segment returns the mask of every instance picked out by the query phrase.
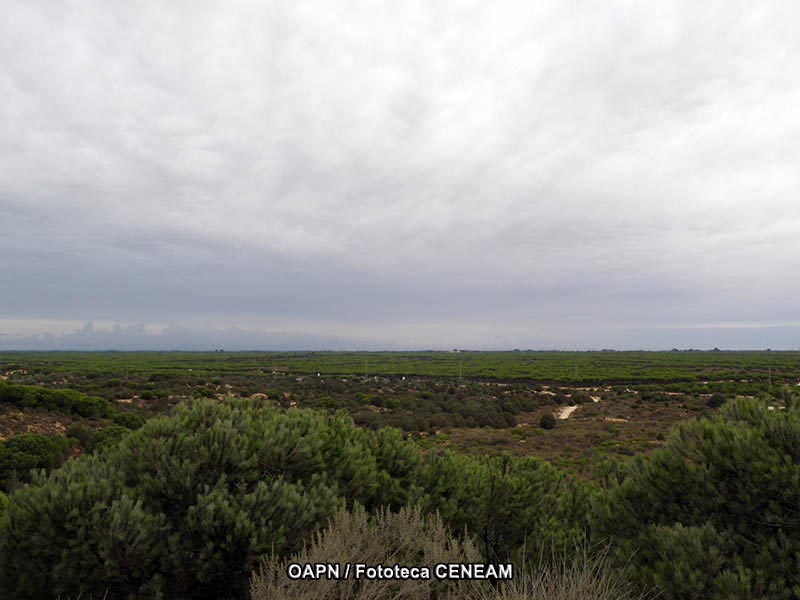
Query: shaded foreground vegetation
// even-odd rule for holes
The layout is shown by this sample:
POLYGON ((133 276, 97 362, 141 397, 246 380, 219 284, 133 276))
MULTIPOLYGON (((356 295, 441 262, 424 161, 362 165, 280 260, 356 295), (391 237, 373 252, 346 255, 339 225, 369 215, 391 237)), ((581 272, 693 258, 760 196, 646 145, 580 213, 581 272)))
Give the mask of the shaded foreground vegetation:
POLYGON ((412 502, 439 513, 458 531, 468 525, 480 534, 483 551, 487 557, 506 557, 517 551, 527 536, 559 545, 581 533, 588 495, 546 464, 530 460, 514 462, 469 459, 453 455, 424 457, 395 430, 367 431, 356 427, 346 416, 328 416, 306 411, 281 411, 252 401, 232 399, 224 404, 206 400, 182 405, 173 416, 155 418, 105 452, 71 461, 56 471, 13 493, 0 533, 0 583, 19 598, 111 592, 116 598, 131 594, 164 594, 168 597, 218 598, 243 596, 256 559, 274 550, 281 554, 293 552, 343 504, 359 504, 371 511, 383 506, 396 509, 412 502), (517 513, 527 515, 526 529, 519 529, 514 523, 517 513))
POLYGON ((298 554, 343 506, 359 519, 361 508, 386 520, 386 512, 416 505, 420 518, 440 518, 464 547, 489 562, 512 560, 521 568, 541 568, 540 557, 566 557, 575 547, 608 547, 610 576, 632 584, 637 591, 657 590, 661 598, 796 598, 800 590, 800 521, 796 518, 800 499, 800 409, 793 403, 772 412, 762 401, 742 399, 726 404, 716 417, 681 423, 662 450, 619 467, 605 488, 569 477, 533 458, 476 458, 449 453, 425 453, 395 429, 365 430, 344 415, 273 407, 264 399, 195 400, 179 406, 171 416, 156 417, 101 451, 78 458, 14 491, 0 518, 0 589, 10 598, 87 597, 243 598, 264 579, 251 580, 261 561, 298 554))

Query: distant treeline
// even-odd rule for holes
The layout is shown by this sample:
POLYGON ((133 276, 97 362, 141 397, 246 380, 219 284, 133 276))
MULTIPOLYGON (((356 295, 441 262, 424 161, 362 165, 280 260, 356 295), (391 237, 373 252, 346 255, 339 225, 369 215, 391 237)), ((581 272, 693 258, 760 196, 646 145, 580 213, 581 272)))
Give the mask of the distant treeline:
POLYGON ((25 370, 32 376, 85 374, 100 379, 117 378, 122 381, 154 375, 202 377, 249 377, 274 373, 295 375, 320 373, 322 377, 421 376, 443 378, 469 378, 534 380, 545 382, 577 384, 620 384, 718 381, 747 379, 757 383, 800 381, 800 351, 730 351, 655 352, 633 351, 553 352, 466 352, 38 352, 0 353, 0 370, 25 370))

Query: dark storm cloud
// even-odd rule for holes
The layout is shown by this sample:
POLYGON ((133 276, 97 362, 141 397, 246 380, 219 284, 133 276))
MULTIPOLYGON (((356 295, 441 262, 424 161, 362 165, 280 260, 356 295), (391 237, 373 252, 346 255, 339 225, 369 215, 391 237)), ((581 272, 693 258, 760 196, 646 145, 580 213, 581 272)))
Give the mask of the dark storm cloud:
POLYGON ((117 3, 11 2, 0 27, 0 319, 6 348, 26 341, 51 345, 196 346, 313 346, 632 347, 690 346, 694 340, 718 338, 752 348, 788 344, 799 319, 795 306, 800 283, 795 267, 800 251, 800 111, 800 7, 789 1, 768 3, 549 3, 412 2, 386 6, 369 3, 139 3, 134 10, 117 3), (148 331, 114 330, 113 323, 147 323, 148 331), (84 320, 104 324, 82 332, 84 320))

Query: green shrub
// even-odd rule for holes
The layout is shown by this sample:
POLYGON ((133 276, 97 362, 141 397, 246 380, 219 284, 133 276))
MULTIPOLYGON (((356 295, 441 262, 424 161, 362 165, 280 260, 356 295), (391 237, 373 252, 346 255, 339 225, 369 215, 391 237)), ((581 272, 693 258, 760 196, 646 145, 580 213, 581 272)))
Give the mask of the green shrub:
POLYGON ((598 539, 615 541, 621 557, 641 585, 658 587, 662 598, 795 598, 800 591, 800 520, 796 517, 800 500, 800 410, 769 411, 760 401, 738 399, 723 406, 720 415, 710 420, 690 421, 679 426, 665 448, 648 459, 637 459, 624 481, 596 506, 594 534, 598 539))
POLYGON ((586 532, 590 495, 589 487, 570 480, 547 463, 532 458, 512 459, 505 457, 476 459, 452 454, 431 455, 423 466, 419 475, 420 495, 411 498, 429 512, 439 512, 453 531, 469 530, 478 540, 484 560, 490 561, 505 560, 520 556, 532 548, 548 552, 565 547, 583 539, 586 532))
POLYGON ((727 398, 723 394, 719 393, 715 393, 707 400, 706 405, 709 408, 717 408, 721 406, 726 402, 727 398))
POLYGON ((215 389, 211 387, 207 387, 203 386, 204 387, 197 387, 193 389, 192 395, 196 397, 211 398, 215 397, 216 393, 217 393, 215 389))
POLYGON ((419 455, 395 432, 368 434, 340 415, 324 416, 309 412, 256 409, 250 401, 234 400, 227 404, 197 400, 179 408, 173 416, 151 419, 138 431, 128 433, 116 447, 71 461, 50 477, 18 491, 11 499, 7 518, 0 531, 0 588, 13 591, 15 599, 110 592, 110 598, 156 590, 167 597, 215 598, 245 595, 248 577, 258 558, 274 550, 282 554, 297 550, 307 536, 321 526, 346 497, 370 507, 404 502, 419 455))
POLYGON ((0 443, 0 489, 8 491, 19 483, 25 483, 31 480, 31 471, 37 469, 52 469, 62 464, 68 455, 69 449, 69 444, 66 438, 61 436, 50 437, 34 434, 25 434, 12 437, 0 443))
POLYGON ((539 421, 539 425, 541 428, 549 430, 554 428, 556 425, 556 419, 553 414, 548 412, 542 415, 539 421))
POLYGON ((93 434, 85 448, 89 452, 103 452, 115 446, 126 436, 132 431, 127 428, 119 426, 110 426, 97 431, 93 434))
POLYGON ((144 420, 138 415, 126 412, 119 412, 111 417, 111 420, 117 425, 133 430, 140 428, 144 424, 144 420))
POLYGON ((76 440, 81 447, 85 449, 88 447, 95 433, 91 428, 79 423, 72 423, 66 430, 65 435, 69 438, 76 440))
POLYGON ((332 410, 337 408, 337 402, 333 399, 329 397, 322 397, 315 400, 315 405, 320 408, 332 410))
POLYGON ((67 389, 53 390, 36 386, 28 386, 12 384, 0 380, 0 402, 5 402, 23 408, 42 408, 48 410, 59 410, 79 415, 85 417, 111 417, 115 412, 114 408, 108 401, 101 398, 87 396, 76 391, 67 389))
POLYGON ((427 512, 437 512, 459 534, 469 526, 479 541, 479 550, 490 559, 520 554, 526 541, 538 547, 559 547, 584 534, 588 504, 587 488, 570 482, 547 464, 533 460, 480 460, 449 455, 426 457, 396 429, 366 430, 357 428, 348 416, 299 410, 282 411, 252 400, 231 399, 225 403, 196 399, 178 407, 172 416, 149 419, 141 429, 126 434, 114 447, 69 462, 49 477, 41 477, 11 497, 5 522, 0 525, 0 589, 11 590, 14 598, 90 595, 117 597, 160 594, 172 598, 246 597, 250 573, 259 560, 273 552, 282 557, 299 550, 341 505, 361 505, 371 513, 386 505, 394 510, 416 502, 427 512))
POLYGON ((157 573, 164 555, 164 548, 170 543, 166 517, 146 510, 141 500, 126 494, 117 468, 96 456, 87 456, 69 462, 45 481, 41 479, 17 492, 9 498, 5 521, 0 523, 0 588, 8 598, 23 599, 91 596, 117 598, 125 597, 134 590, 146 593, 158 587, 160 580, 157 573))

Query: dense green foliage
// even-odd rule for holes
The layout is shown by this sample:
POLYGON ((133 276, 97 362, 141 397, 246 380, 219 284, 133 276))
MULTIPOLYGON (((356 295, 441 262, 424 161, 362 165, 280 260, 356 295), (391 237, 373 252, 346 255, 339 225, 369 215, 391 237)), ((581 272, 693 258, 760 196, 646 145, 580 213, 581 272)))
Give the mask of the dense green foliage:
POLYGON ((101 398, 93 397, 69 389, 53 390, 41 387, 10 384, 4 381, 0 381, 0 402, 8 403, 23 408, 41 408, 47 410, 57 410, 75 414, 85 417, 111 417, 115 415, 115 411, 109 402, 101 398))
POLYGON ((452 454, 430 456, 418 478, 423 490, 418 500, 427 511, 438 511, 454 531, 462 531, 466 528, 473 534, 484 557, 490 561, 505 560, 543 549, 560 548, 574 544, 585 536, 590 493, 586 486, 568 480, 548 464, 536 459, 528 458, 513 460, 506 458, 474 459, 452 454))
POLYGON ((144 424, 144 420, 138 415, 131 413, 116 413, 110 419, 118 426, 133 430, 137 429, 144 424))
POLYGON ((88 453, 92 453, 105 450, 114 446, 132 431, 127 428, 115 425, 96 430, 90 428, 80 424, 74 424, 66 430, 66 436, 71 439, 76 446, 88 453))
POLYGON ((53 474, 15 492, 0 530, 0 589, 13 590, 14 598, 37 598, 49 594, 110 593, 114 598, 136 593, 197 598, 241 597, 245 594, 248 576, 257 560, 273 550, 282 555, 296 550, 340 505, 357 502, 371 511, 383 506, 397 508, 413 501, 439 513, 457 530, 473 527, 490 556, 507 556, 526 540, 542 536, 561 541, 580 531, 586 506, 585 493, 571 493, 566 481, 551 466, 535 461, 479 461, 450 455, 426 458, 396 430, 369 431, 356 427, 348 417, 296 410, 280 411, 252 401, 232 400, 224 404, 202 399, 180 407, 172 417, 156 417, 106 451, 69 462, 53 474))
POLYGON ((62 464, 68 455, 69 449, 69 444, 66 438, 58 436, 50 437, 33 434, 22 434, 0 442, 0 490, 9 491, 19 484, 31 481, 31 470, 42 469, 50 470, 62 464))
POLYGON ((666 447, 647 460, 640 459, 598 507, 594 532, 597 538, 613 541, 641 585, 658 585, 663 598, 800 598, 800 411, 796 408, 771 411, 762 403, 740 399, 725 406, 721 415, 711 420, 690 421, 679 426, 666 447))
POLYGON ((94 433, 85 447, 86 451, 91 453, 104 451, 115 446, 130 433, 130 429, 119 426, 111 426, 102 429, 94 433))

